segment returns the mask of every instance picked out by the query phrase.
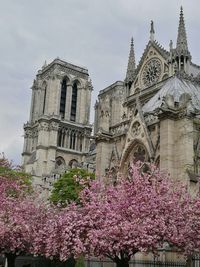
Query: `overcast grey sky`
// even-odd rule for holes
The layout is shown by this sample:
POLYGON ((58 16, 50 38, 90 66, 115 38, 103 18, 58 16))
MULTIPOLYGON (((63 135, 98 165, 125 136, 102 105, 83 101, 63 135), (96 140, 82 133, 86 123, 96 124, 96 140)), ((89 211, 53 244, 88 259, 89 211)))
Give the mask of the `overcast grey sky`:
POLYGON ((72 0, 0 0, 0 127, 0 152, 4 151, 8 157, 20 164, 23 141, 23 123, 27 121, 29 116, 31 93, 30 87, 37 71, 43 64, 46 59, 48 63, 57 57, 73 63, 82 65, 88 68, 94 87, 92 102, 92 109, 99 90, 118 80, 122 80, 125 78, 131 35, 134 39, 137 64, 149 39, 150 20, 154 20, 155 28, 155 37, 164 47, 168 49, 170 39, 176 42, 180 6, 183 5, 190 52, 192 53, 194 63, 200 64, 200 18, 199 14, 200 6, 200 0, 72 0))

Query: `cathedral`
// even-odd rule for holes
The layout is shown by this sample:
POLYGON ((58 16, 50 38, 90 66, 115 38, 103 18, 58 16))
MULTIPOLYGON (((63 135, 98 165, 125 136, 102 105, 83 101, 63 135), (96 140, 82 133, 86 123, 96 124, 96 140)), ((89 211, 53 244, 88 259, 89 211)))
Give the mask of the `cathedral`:
POLYGON ((117 172, 126 173, 132 162, 141 161, 149 161, 154 163, 162 169, 168 171, 173 178, 183 180, 192 187, 196 185, 200 171, 200 67, 192 62, 192 57, 188 45, 183 12, 181 7, 176 44, 170 41, 169 50, 164 49, 155 39, 154 25, 152 20, 150 30, 150 37, 138 64, 136 66, 133 38, 131 42, 126 76, 123 81, 117 81, 106 88, 100 91, 95 106, 94 129, 89 121, 92 86, 88 71, 86 68, 69 63, 57 58, 49 64, 45 64, 38 72, 32 86, 32 100, 29 120, 24 126, 24 132, 23 165, 26 171, 30 173, 39 180, 45 180, 60 174, 70 168, 75 167, 81 167, 96 173, 97 177, 103 176, 107 174, 115 176, 117 172))

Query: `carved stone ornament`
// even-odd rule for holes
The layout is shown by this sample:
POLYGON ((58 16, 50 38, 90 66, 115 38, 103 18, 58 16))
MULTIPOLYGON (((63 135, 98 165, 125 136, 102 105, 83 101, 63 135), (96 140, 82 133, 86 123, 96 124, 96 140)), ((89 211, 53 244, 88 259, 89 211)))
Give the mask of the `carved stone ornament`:
POLYGON ((161 75, 162 68, 161 65, 161 61, 157 58, 151 58, 145 65, 142 74, 142 81, 145 87, 151 86, 152 85, 158 81, 161 75))
POLYGON ((55 122, 51 122, 49 128, 49 130, 52 130, 57 131, 59 128, 59 124, 55 122))
POLYGON ((25 138, 31 138, 32 136, 32 131, 30 130, 25 130, 25 138))
POLYGON ((141 130, 141 126, 139 122, 137 120, 132 126, 132 132, 133 136, 138 136, 140 134, 141 130))
POLYGON ((42 130, 47 131, 49 130, 49 126, 48 123, 44 122, 41 122, 38 127, 38 130, 42 130))

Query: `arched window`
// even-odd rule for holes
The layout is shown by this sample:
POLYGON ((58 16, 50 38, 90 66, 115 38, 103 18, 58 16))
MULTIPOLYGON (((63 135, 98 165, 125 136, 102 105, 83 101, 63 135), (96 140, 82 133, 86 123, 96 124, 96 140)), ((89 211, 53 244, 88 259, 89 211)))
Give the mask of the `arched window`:
POLYGON ((66 98, 67 90, 67 78, 64 78, 61 84, 61 90, 60 105, 60 114, 62 119, 64 119, 65 115, 66 98))
POLYGON ((132 160, 134 164, 135 163, 138 161, 144 162, 148 160, 147 157, 147 155, 146 150, 144 146, 140 144, 137 144, 133 149, 133 151, 132 151, 130 160, 132 160))
POLYGON ((44 92, 43 95, 44 95, 43 102, 43 107, 42 112, 44 115, 45 111, 46 101, 46 97, 47 85, 45 81, 42 86, 44 92))
POLYGON ((57 144, 60 148, 62 144, 62 132, 60 129, 58 132, 58 139, 57 144))
POLYGON ((133 164, 134 164, 139 161, 144 162, 148 162, 149 160, 149 156, 146 148, 142 143, 135 141, 137 142, 132 143, 127 150, 127 151, 123 159, 121 164, 125 167, 123 167, 123 171, 124 173, 128 172, 129 167, 133 164))
POLYGON ((73 159, 69 161, 69 167, 72 168, 76 168, 78 165, 78 161, 75 159, 73 159))
POLYGON ((75 149, 76 139, 76 134, 73 130, 70 135, 70 149, 74 149, 73 150, 75 149))
POLYGON ((56 158, 55 167, 55 169, 64 169, 66 164, 65 165, 65 160, 61 157, 60 156, 56 158))
POLYGON ((71 121, 75 121, 76 119, 76 115, 77 99, 77 83, 75 82, 72 87, 72 95, 71 110, 70 119, 71 121))

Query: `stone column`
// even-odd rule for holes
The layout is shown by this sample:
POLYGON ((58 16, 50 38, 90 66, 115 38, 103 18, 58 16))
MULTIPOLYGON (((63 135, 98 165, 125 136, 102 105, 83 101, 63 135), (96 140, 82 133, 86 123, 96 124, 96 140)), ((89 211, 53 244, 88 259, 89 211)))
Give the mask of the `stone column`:
POLYGON ((72 84, 67 84, 67 90, 66 99, 65 114, 65 118, 66 120, 70 120, 71 110, 72 93, 72 84))
POLYGON ((81 93, 82 91, 80 87, 78 87, 77 90, 77 98, 76 113, 76 122, 80 123, 81 121, 80 122, 80 117, 81 103, 81 93))
POLYGON ((162 170, 166 170, 168 172, 173 176, 177 176, 175 175, 174 162, 174 151, 175 131, 175 124, 174 120, 166 118, 167 119, 162 119, 160 122, 160 167, 162 170))
POLYGON ((91 100, 91 92, 92 90, 91 89, 87 89, 87 98, 86 113, 86 122, 84 122, 88 124, 90 120, 90 114, 91 100))
POLYGON ((35 172, 36 176, 41 176, 46 173, 47 161, 47 153, 49 141, 49 126, 48 122, 44 121, 39 121, 38 132, 38 143, 36 151, 36 157, 35 172))
POLYGON ((81 90, 81 95, 80 108, 79 106, 80 113, 79 122, 81 123, 85 123, 85 118, 86 114, 85 111, 88 104, 86 101, 86 96, 85 98, 86 93, 86 89, 84 88, 79 89, 81 90))
MULTIPOLYGON (((172 177, 172 178, 184 181, 187 183, 189 182, 188 178, 187 170, 193 170, 193 158, 194 154, 193 149, 193 120, 190 118, 180 116, 176 113, 172 114, 171 112, 171 119, 163 116, 160 121, 160 166, 162 170, 166 170, 172 177)), ((170 114, 167 112, 166 116, 170 114)))
POLYGON ((193 126, 193 122, 192 118, 188 118, 184 117, 185 118, 180 118, 176 123, 176 135, 175 146, 176 144, 175 151, 175 155, 176 159, 175 163, 177 166, 177 178, 182 180, 186 178, 186 182, 188 178, 187 170, 191 170, 194 171, 194 140, 193 131, 194 133, 193 126))
POLYGON ((30 117, 29 121, 32 122, 34 119, 34 111, 35 97, 35 90, 33 86, 32 89, 32 93, 31 102, 30 117))
POLYGON ((60 107, 60 101, 61 83, 61 79, 62 77, 58 75, 52 75, 48 82, 47 88, 48 94, 47 98, 48 102, 48 114, 54 114, 59 115, 60 107))
POLYGON ((98 141, 97 139, 96 152, 96 174, 97 178, 102 178, 105 173, 105 168, 107 168, 109 167, 109 163, 111 154, 110 144, 109 143, 109 139, 99 139, 98 141))
MULTIPOLYGON (((51 121, 49 127, 49 141, 47 155, 47 164, 46 169, 47 173, 51 173, 51 172, 55 167, 56 154, 57 144, 58 126, 59 125, 58 122, 54 121, 51 121)), ((64 137, 64 132, 63 135, 64 137)))

